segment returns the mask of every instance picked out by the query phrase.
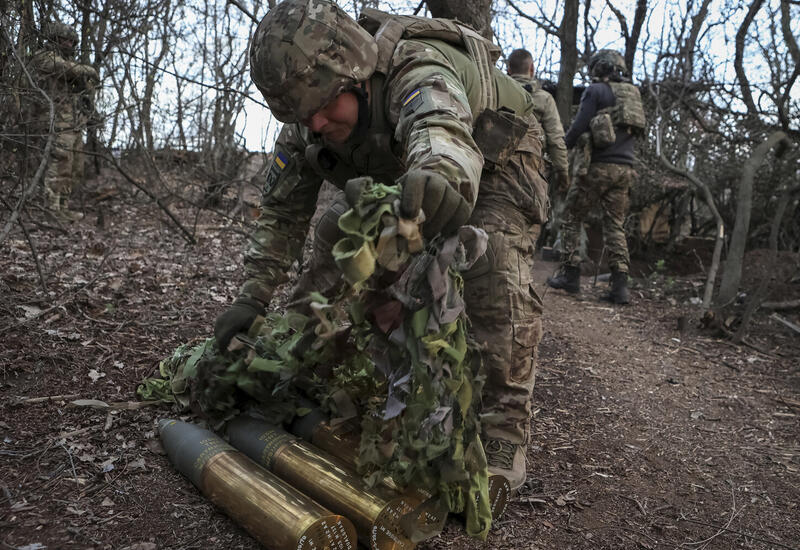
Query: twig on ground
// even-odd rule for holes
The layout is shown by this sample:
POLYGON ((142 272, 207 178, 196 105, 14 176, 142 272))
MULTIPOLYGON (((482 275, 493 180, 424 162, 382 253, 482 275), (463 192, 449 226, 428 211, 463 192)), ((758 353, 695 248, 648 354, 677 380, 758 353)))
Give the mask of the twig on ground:
POLYGON ((74 464, 71 453, 62 442, 59 446, 67 453, 69 460, 73 476, 77 487, 80 488, 80 484, 74 464))
POLYGON ((678 518, 678 521, 685 521, 687 522, 714 528, 745 537, 754 541, 772 545, 776 547, 791 550, 798 550, 798 546, 789 546, 773 540, 769 540, 756 536, 751 533, 736 530, 721 526, 711 523, 683 517, 685 518, 678 518))
POLYGON ((800 333, 800 326, 779 315, 776 313, 772 313, 769 317, 777 321, 798 333, 800 333))
POLYGON ((46 402, 70 400, 79 398, 81 394, 61 394, 63 395, 46 396, 42 397, 28 398, 22 398, 10 404, 14 405, 33 404, 46 402))
MULTIPOLYGON (((20 216, 17 220, 18 224, 22 230, 30 248, 43 292, 47 292, 47 287, 46 280, 38 255, 36 248, 30 235, 20 216)), ((11 211, 13 211, 13 207, 6 201, 4 197, 0 196, 0 201, 11 211)))
POLYGON ((800 299, 796 300, 789 300, 780 302, 770 301, 766 301, 762 303, 760 307, 765 309, 780 310, 787 310, 800 308, 800 299))
POLYGON ((64 291, 59 296, 55 298, 56 303, 36 314, 19 321, 17 324, 8 326, 4 330, 0 330, 0 335, 4 334, 6 331, 24 326, 33 321, 38 319, 54 310, 61 308, 73 300, 80 291, 89 288, 99 279, 102 274, 102 269, 104 265, 116 248, 116 243, 106 253, 97 268, 93 277, 86 284, 82 283, 70 289, 64 291), (68 299, 61 299, 67 295, 68 299))

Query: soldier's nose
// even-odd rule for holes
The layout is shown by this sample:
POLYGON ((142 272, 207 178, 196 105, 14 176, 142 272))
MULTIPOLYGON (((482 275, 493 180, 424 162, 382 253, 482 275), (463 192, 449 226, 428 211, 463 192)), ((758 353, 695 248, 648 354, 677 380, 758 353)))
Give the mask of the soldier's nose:
POLYGON ((312 132, 319 133, 323 127, 327 124, 328 120, 324 115, 319 112, 312 115, 305 123, 306 125, 312 132))

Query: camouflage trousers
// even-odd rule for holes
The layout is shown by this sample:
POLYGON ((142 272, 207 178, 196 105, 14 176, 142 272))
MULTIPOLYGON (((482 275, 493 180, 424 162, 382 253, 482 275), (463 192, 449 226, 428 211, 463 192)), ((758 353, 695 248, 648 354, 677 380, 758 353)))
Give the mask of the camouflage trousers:
POLYGON ((567 193, 565 208, 565 218, 562 228, 563 249, 566 257, 564 264, 570 266, 578 266, 581 260, 580 241, 584 220, 593 207, 599 204, 603 212, 603 234, 610 269, 628 273, 630 264, 627 244, 623 226, 629 205, 629 190, 636 176, 635 170, 630 166, 621 164, 601 163, 592 163, 586 175, 580 176, 567 193))
POLYGON ((55 136, 49 163, 44 176, 44 189, 48 204, 55 209, 65 202, 72 190, 75 183, 83 179, 82 132, 71 130, 60 130, 55 136))

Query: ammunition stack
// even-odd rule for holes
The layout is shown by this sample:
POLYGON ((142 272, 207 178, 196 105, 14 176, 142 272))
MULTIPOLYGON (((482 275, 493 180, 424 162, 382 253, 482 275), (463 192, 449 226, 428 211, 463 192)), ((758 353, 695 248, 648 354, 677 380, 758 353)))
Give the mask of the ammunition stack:
POLYGON ((305 495, 277 476, 263 469, 211 432, 192 424, 173 420, 162 420, 159 424, 160 437, 171 462, 183 474, 206 496, 249 532, 259 542, 271 550, 356 550, 356 535, 352 523, 345 517, 335 514, 305 495))
MULTIPOLYGON (((447 514, 424 488, 400 492, 388 478, 382 486, 369 488, 355 471, 359 442, 359 434, 344 427, 335 428, 315 410, 291 426, 292 434, 260 420, 243 416, 229 422, 227 428, 229 444, 215 434, 196 425, 174 420, 162 420, 159 424, 160 437, 172 464, 215 504, 270 550, 354 550, 357 542, 371 550, 411 550, 421 541, 436 535, 442 530, 447 514)), ((489 493, 492 517, 496 520, 505 510, 509 495, 508 482, 500 476, 490 476, 489 493)))

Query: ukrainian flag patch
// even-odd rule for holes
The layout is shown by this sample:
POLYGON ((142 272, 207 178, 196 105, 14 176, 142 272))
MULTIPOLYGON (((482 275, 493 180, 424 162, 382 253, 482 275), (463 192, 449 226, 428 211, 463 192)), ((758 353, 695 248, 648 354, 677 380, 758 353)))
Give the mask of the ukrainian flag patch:
POLYGON ((404 99, 403 103, 403 107, 407 106, 412 101, 421 94, 421 89, 417 89, 412 92, 404 99))
POLYGON ((275 162, 280 169, 283 170, 287 164, 287 160, 283 152, 279 152, 276 156, 275 158, 275 162))

